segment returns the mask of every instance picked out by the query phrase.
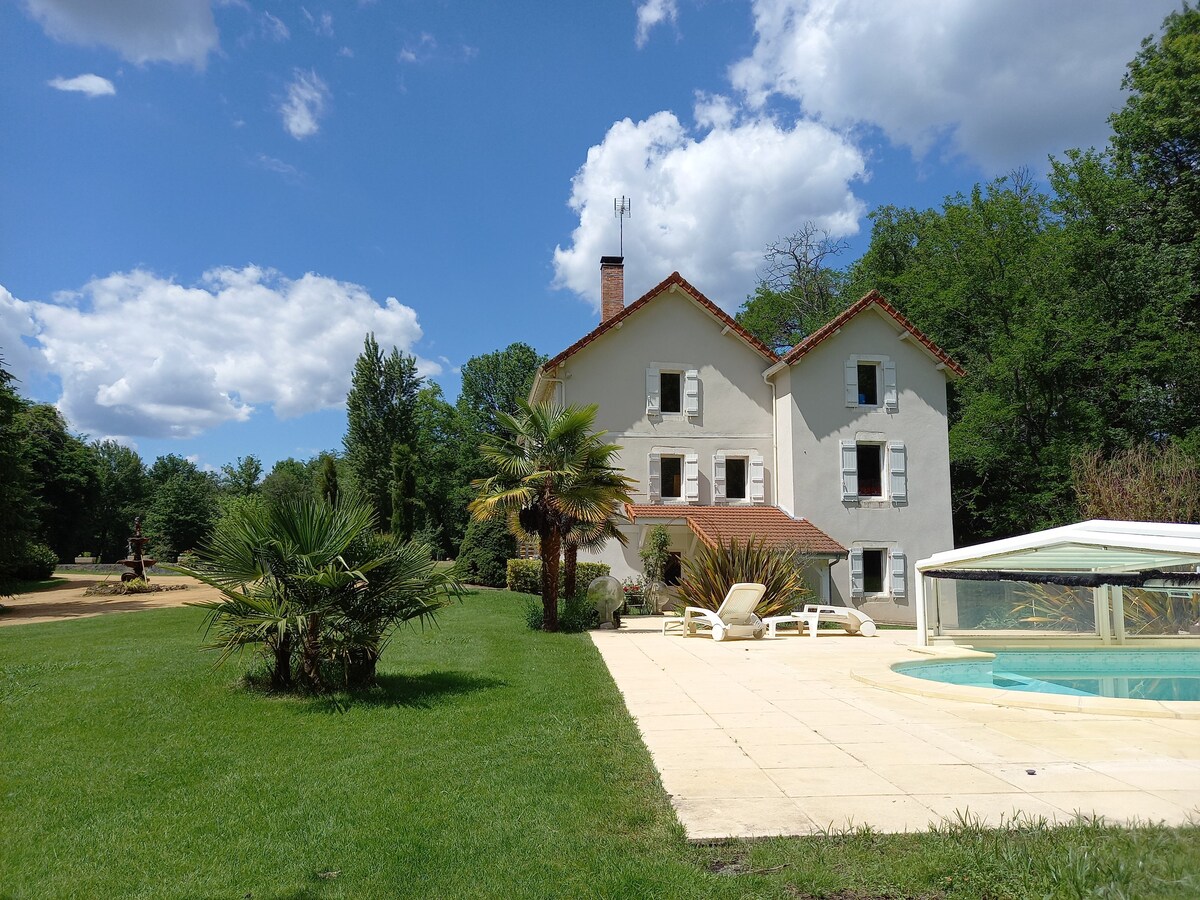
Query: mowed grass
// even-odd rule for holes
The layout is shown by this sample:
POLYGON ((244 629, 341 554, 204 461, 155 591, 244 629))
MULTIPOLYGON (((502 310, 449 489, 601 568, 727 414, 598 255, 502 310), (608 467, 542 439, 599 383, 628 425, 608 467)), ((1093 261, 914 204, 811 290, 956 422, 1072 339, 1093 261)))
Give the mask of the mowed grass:
POLYGON ((1067 829, 1021 828, 1000 832, 967 827, 920 835, 860 834, 695 846, 687 843, 618 693, 586 635, 543 635, 525 630, 520 597, 502 592, 478 592, 442 614, 439 627, 400 632, 381 665, 383 686, 369 694, 331 698, 277 698, 247 690, 239 682, 249 660, 213 671, 212 655, 199 652, 201 613, 189 608, 0 629, 0 897, 227 897, 246 898, 403 897, 988 897, 1070 896, 1193 897, 1200 895, 1200 829, 1127 829, 1082 825, 1067 829))

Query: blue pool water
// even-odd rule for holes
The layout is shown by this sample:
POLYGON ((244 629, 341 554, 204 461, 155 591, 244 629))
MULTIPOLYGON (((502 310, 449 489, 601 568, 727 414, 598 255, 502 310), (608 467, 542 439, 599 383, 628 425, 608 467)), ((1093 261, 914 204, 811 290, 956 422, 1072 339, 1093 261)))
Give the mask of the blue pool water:
POLYGON ((907 663, 894 667, 902 674, 938 682, 1007 690, 1153 700, 1200 701, 1200 653, 1199 649, 1160 649, 1001 650, 995 652, 995 659, 907 663))

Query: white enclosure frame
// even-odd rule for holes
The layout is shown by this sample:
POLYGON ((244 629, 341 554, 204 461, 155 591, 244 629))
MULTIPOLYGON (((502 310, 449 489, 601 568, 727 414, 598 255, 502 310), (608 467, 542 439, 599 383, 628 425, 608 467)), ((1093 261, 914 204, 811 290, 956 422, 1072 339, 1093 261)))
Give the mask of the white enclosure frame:
MULTIPOLYGON (((988 571, 1065 574, 1124 575, 1153 571, 1200 574, 1200 525, 1093 520, 935 554, 916 563, 915 601, 920 644, 928 645, 932 633, 927 598, 932 578, 925 574, 931 571, 988 571)), ((1099 637, 1103 643, 1124 643, 1122 588, 1102 583, 1094 589, 1099 637)), ((935 607, 932 625, 935 637, 941 636, 941 625, 935 607)), ((1164 587, 1168 584, 1149 582, 1146 588, 1164 587)))

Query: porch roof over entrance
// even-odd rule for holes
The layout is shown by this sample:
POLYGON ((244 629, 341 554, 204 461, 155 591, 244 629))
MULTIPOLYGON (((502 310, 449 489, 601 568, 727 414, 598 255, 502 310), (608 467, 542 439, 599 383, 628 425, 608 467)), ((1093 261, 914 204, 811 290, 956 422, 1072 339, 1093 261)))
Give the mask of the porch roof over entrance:
POLYGON ((714 546, 720 541, 762 539, 768 544, 793 546, 813 556, 844 557, 848 551, 805 518, 793 518, 775 506, 630 505, 626 505, 627 518, 632 522, 644 520, 658 524, 682 523, 687 525, 694 534, 707 545, 714 546))

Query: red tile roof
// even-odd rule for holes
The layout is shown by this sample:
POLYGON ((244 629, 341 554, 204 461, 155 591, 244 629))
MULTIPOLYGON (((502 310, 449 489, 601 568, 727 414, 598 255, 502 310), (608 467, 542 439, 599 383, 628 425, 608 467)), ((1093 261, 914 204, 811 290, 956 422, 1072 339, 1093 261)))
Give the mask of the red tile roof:
POLYGON ((767 543, 793 545, 804 551, 817 555, 847 556, 847 550, 806 519, 795 519, 774 506, 703 506, 681 505, 638 505, 626 504, 626 515, 632 523, 638 518, 683 520, 698 538, 713 547, 721 540, 737 539, 742 542, 754 536, 765 539, 767 543))
POLYGON ((966 375, 966 371, 945 352, 918 329, 886 300, 878 291, 872 290, 833 319, 811 334, 794 347, 783 357, 783 361, 790 365, 796 362, 807 353, 835 333, 850 320, 869 307, 873 305, 891 317, 908 332, 955 375, 962 377, 966 375))
POLYGON ((677 286, 772 363, 778 361, 780 357, 683 278, 678 271, 674 273, 627 307, 620 313, 603 323, 560 353, 543 364, 541 371, 548 374, 568 358, 625 320, 655 297, 673 285, 677 286))

